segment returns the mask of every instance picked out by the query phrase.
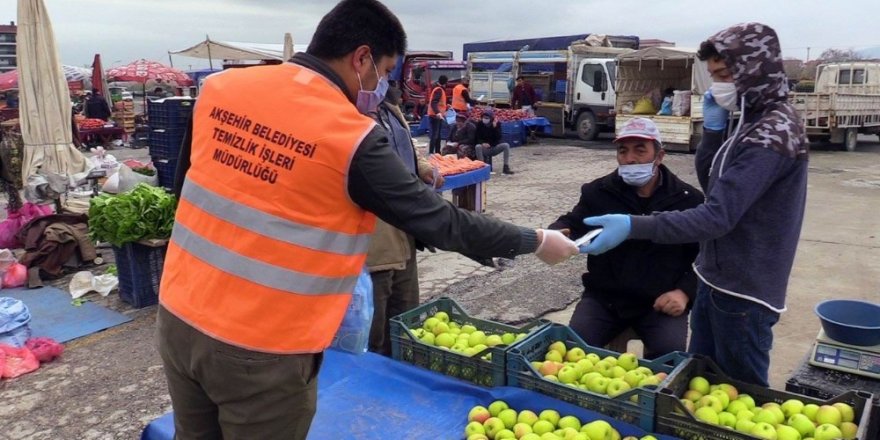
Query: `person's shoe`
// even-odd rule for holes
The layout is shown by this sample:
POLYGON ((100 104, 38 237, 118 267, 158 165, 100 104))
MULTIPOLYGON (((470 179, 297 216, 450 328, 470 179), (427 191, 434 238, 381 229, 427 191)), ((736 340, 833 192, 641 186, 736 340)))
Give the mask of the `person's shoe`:
POLYGON ((502 173, 506 175, 511 175, 515 174, 510 168, 508 165, 505 165, 504 164, 502 173))

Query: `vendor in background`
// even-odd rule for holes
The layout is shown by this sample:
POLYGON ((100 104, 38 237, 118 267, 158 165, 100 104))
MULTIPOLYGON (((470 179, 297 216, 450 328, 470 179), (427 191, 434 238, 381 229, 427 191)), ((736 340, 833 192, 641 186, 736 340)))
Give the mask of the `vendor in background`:
MULTIPOLYGON (((417 245, 413 236, 378 219, 367 254, 366 264, 370 272, 373 284, 374 313, 369 338, 369 350, 387 356, 391 356, 391 347, 389 319, 414 308, 419 305, 419 290, 416 251, 417 245)), ((402 91, 395 85, 391 85, 384 100, 376 113, 370 114, 385 130, 392 148, 409 172, 428 185, 439 187, 443 185, 443 177, 438 175, 438 182, 434 181, 432 168, 426 159, 418 154, 413 145, 409 127, 400 109, 402 91)))
POLYGON ((515 173, 509 168, 510 146, 508 143, 501 142, 502 136, 500 124, 494 117, 494 113, 491 109, 487 109, 482 115, 480 121, 476 124, 475 144, 475 159, 489 163, 491 163, 491 158, 499 154, 503 154, 503 169, 502 174, 511 175, 515 173))
POLYGON ((520 109, 524 111, 529 118, 535 117, 534 108, 537 102, 537 97, 532 85, 521 76, 516 78, 516 84, 511 99, 511 107, 515 109, 520 109))
POLYGON ((443 128, 448 125, 445 118, 447 107, 447 98, 445 88, 449 78, 445 75, 441 75, 429 95, 428 106, 428 116, 430 119, 430 131, 429 154, 437 153, 441 153, 441 141, 442 137, 441 133, 443 128))
MULTIPOLYGON (((603 347, 628 328, 633 328, 645 345, 645 358, 652 359, 673 351, 684 351, 686 347, 689 306, 696 294, 697 278, 691 267, 698 252, 698 243, 663 245, 640 240, 629 242, 605 254, 587 257, 587 272, 582 275, 584 292, 571 318, 569 326, 591 346, 603 347)), ((655 212, 684 210, 699 206, 703 200, 702 193, 682 181, 662 163, 664 156, 659 130, 650 119, 634 118, 624 125, 616 139, 618 168, 611 173, 582 186, 580 199, 572 211, 562 216, 549 226, 575 238, 582 236, 592 228, 583 224, 583 218, 611 213, 624 212, 634 215, 645 215, 655 212)))
POLYGON ((457 85, 453 88, 452 100, 451 107, 457 112, 467 112, 469 109, 469 105, 473 106, 478 103, 469 96, 469 79, 465 77, 461 79, 461 83, 457 85))
POLYGON ((85 115, 89 118, 100 119, 106 121, 111 117, 111 111, 105 97, 94 87, 91 94, 88 98, 85 105, 85 115))
POLYGON ((450 127, 446 144, 441 153, 444 155, 451 154, 455 154, 460 158, 466 157, 471 158, 475 157, 476 133, 476 125, 470 120, 465 112, 458 112, 456 115, 455 124, 450 127))

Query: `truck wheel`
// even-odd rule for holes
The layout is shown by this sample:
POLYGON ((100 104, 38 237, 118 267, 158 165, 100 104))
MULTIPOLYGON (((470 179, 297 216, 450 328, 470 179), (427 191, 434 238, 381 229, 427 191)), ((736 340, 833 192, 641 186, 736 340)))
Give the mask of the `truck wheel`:
POLYGON ((584 111, 578 116, 577 125, 577 132, 580 139, 587 141, 592 141, 598 136, 599 130, 596 121, 595 115, 589 111, 584 111))
POLYGON ((851 152, 855 152, 858 142, 858 128, 848 128, 846 131, 844 144, 846 151, 851 152))

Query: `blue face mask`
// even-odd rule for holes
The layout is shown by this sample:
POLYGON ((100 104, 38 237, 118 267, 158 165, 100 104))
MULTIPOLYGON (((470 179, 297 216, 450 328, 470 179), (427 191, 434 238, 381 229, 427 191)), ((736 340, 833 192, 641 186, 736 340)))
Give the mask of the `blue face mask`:
POLYGON ((641 187, 647 184, 654 175, 654 162, 643 164, 637 164, 619 165, 618 173, 625 183, 631 186, 637 187, 641 187))
POLYGON ((367 115, 368 114, 376 112, 379 105, 384 99, 389 86, 388 81, 386 77, 380 77, 376 68, 376 64, 371 55, 370 56, 376 75, 379 80, 376 89, 372 91, 368 91, 364 90, 360 75, 357 74, 360 86, 360 89, 357 96, 356 107, 360 113, 367 115))

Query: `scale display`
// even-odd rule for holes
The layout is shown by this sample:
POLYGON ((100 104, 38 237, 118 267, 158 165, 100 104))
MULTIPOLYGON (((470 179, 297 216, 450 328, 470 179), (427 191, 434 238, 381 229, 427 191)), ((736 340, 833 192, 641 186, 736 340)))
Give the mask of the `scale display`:
POLYGON ((820 331, 809 361, 811 365, 842 371, 848 373, 880 379, 880 347, 860 347, 840 343, 825 336, 824 332, 820 331))

